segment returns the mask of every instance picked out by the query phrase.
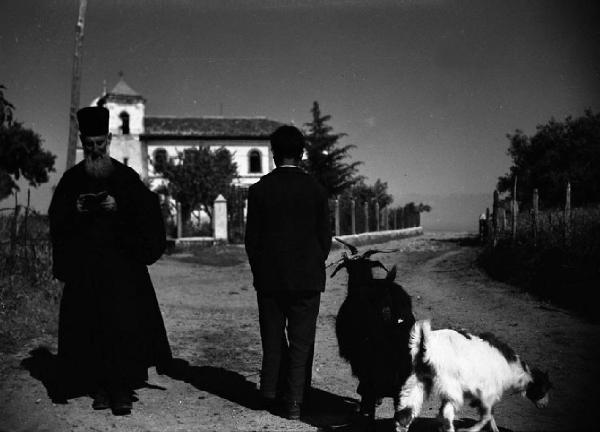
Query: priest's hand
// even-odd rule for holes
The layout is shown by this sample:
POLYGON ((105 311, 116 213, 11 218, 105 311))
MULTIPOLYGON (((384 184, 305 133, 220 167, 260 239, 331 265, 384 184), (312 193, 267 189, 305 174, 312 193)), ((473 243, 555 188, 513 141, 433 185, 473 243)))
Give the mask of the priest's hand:
POLYGON ((76 203, 76 208, 79 214, 80 213, 88 213, 89 211, 87 207, 85 198, 81 195, 77 198, 76 203))
POLYGON ((116 201, 114 197, 110 195, 107 195, 104 200, 100 202, 100 208, 105 211, 108 212, 116 212, 117 210, 117 205, 116 201))

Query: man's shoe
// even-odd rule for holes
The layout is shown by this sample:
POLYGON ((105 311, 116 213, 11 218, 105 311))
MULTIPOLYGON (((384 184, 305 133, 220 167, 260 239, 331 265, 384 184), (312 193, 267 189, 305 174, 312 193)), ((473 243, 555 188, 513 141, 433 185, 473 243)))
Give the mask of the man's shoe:
POLYGON ((120 390, 112 393, 111 396, 111 407, 113 414, 118 416, 123 415, 127 415, 131 413, 132 405, 132 401, 128 391, 120 390))
POLYGON ((286 418, 290 420, 299 420, 301 414, 300 403, 296 401, 286 401, 285 404, 285 410, 284 414, 285 418, 286 418))
POLYGON ((97 392, 93 395, 93 399, 92 408, 95 410, 102 410, 110 408, 110 399, 108 393, 105 389, 101 388, 96 391, 97 392))

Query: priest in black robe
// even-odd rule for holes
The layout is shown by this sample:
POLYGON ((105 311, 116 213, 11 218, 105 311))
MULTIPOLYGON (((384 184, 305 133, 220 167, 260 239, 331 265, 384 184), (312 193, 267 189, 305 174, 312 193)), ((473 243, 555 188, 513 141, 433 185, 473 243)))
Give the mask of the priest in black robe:
POLYGON ((78 111, 79 130, 84 153, 84 160, 65 172, 55 190, 49 210, 50 228, 53 250, 53 275, 65 283, 60 306, 58 352, 60 371, 59 382, 60 396, 66 398, 84 392, 93 395, 93 409, 112 408, 114 414, 128 414, 132 407, 132 390, 146 383, 148 367, 156 366, 158 374, 167 372, 172 356, 163 320, 147 267, 161 257, 166 245, 165 230, 157 195, 147 188, 134 170, 109 157, 110 134, 108 130, 108 109, 101 107, 87 107, 78 111))

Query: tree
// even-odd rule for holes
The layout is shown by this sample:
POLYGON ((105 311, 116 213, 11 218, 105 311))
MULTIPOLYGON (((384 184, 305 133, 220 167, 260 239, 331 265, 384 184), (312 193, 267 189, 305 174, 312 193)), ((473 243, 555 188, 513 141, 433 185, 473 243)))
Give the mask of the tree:
POLYGON ((42 138, 32 130, 24 127, 22 123, 13 120, 14 106, 5 99, 3 91, 4 86, 0 84, 0 201, 19 189, 17 182, 22 175, 27 180, 31 186, 36 187, 49 181, 49 172, 54 172, 54 164, 56 156, 50 152, 42 149, 42 138))
POLYGON ((415 204, 414 202, 410 202, 404 206, 404 210, 407 211, 414 213, 418 213, 429 212, 431 211, 431 206, 423 203, 415 204))
POLYGON ((387 182, 383 182, 379 179, 372 185, 368 185, 362 178, 344 192, 343 196, 344 198, 353 199, 359 202, 368 202, 377 201, 381 208, 388 206, 393 202, 393 197, 387 192, 388 186, 387 182))
POLYGON ((338 140, 347 134, 342 133, 336 134, 332 133, 332 128, 325 123, 331 119, 330 115, 321 115, 319 104, 315 101, 311 110, 312 116, 312 121, 303 125, 308 128, 306 135, 306 154, 307 158, 303 162, 302 166, 322 184, 330 197, 338 195, 359 181, 363 178, 357 175, 358 167, 362 162, 345 163, 345 159, 349 157, 349 150, 356 146, 352 145, 339 146, 338 140))
POLYGON ((546 206, 556 206, 564 203, 566 186, 569 181, 572 186, 572 200, 574 204, 581 205, 600 202, 600 114, 594 114, 589 108, 582 116, 574 119, 570 116, 560 123, 554 119, 543 125, 538 125, 534 136, 527 136, 520 129, 506 136, 511 143, 507 152, 513 162, 509 173, 499 178, 498 187, 499 192, 508 192, 511 196, 515 177, 517 178, 517 200, 521 202, 530 202, 534 187, 539 190, 541 202, 546 206))
POLYGON ((184 223, 188 221, 193 210, 202 206, 212 221, 212 205, 218 195, 227 193, 233 180, 238 177, 236 164, 232 160, 231 154, 224 146, 212 152, 209 147, 201 147, 197 148, 191 148, 179 153, 176 160, 172 160, 162 157, 155 153, 153 163, 156 172, 160 174, 168 181, 165 188, 160 191, 165 193, 181 204, 182 212, 182 218, 184 223))

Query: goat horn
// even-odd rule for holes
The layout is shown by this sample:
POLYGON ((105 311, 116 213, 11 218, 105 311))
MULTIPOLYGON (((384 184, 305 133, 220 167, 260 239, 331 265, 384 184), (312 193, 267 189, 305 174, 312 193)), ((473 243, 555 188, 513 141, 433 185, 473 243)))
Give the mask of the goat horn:
POLYGON ((330 278, 333 278, 338 271, 346 266, 346 263, 342 260, 332 273, 330 276, 330 278))
POLYGON ((388 272, 387 277, 386 275, 386 280, 393 282, 395 280, 397 272, 397 268, 395 264, 388 272))
POLYGON ((342 258, 336 261, 330 263, 325 266, 326 269, 330 267, 343 261, 344 261, 344 260, 343 256, 342 258))
POLYGON ((356 255, 358 253, 358 249, 354 246, 342 240, 337 237, 335 237, 335 240, 341 243, 347 247, 350 251, 352 255, 356 255))

